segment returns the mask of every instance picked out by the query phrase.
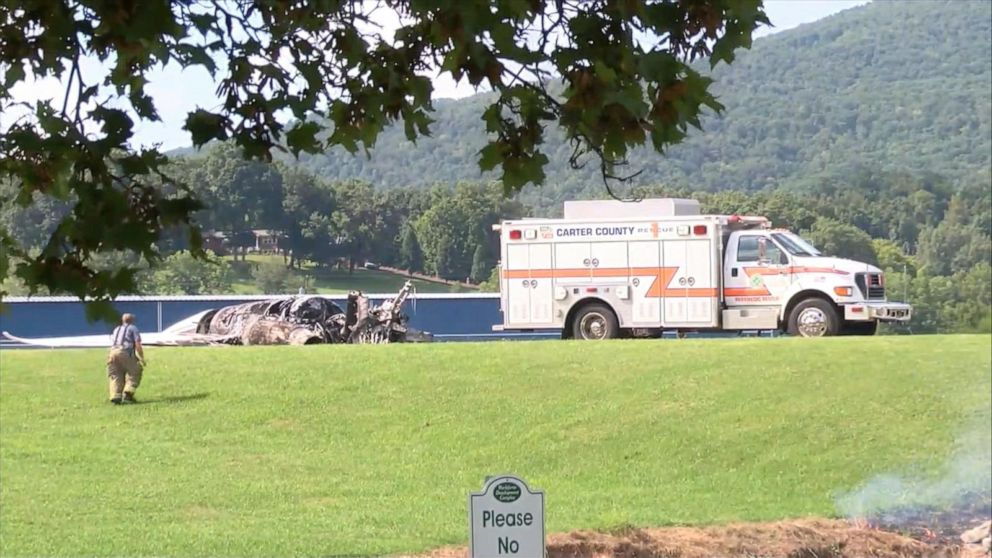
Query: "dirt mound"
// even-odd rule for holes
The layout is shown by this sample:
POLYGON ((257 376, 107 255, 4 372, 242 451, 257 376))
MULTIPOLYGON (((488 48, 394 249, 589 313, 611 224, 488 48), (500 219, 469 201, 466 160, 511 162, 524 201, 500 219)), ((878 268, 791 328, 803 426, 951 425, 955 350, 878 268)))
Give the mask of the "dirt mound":
MULTIPOLYGON (((892 532, 859 526, 843 520, 805 519, 770 523, 747 523, 708 527, 633 528, 607 533, 584 531, 548 535, 547 548, 549 558, 785 558, 924 558, 956 558, 962 555, 957 545, 930 544, 892 532)), ((464 558, 467 554, 466 547, 447 547, 432 552, 423 558, 464 558)))

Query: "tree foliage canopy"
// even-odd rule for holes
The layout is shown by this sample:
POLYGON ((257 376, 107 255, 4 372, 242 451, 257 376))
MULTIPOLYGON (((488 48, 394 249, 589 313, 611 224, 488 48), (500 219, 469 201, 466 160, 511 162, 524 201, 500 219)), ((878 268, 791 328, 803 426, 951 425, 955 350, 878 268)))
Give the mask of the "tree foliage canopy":
POLYGON ((682 140, 689 126, 698 126, 701 107, 721 108, 709 90, 710 82, 689 64, 706 56, 712 65, 732 61, 737 47, 750 47, 752 31, 767 21, 759 0, 648 1, 644 0, 334 0, 326 2, 287 2, 283 0, 150 0, 144 1, 30 0, 0 6, 0 113, 15 107, 11 89, 29 75, 62 79, 67 89, 61 106, 41 101, 0 134, 0 173, 18 183, 17 203, 29 204, 36 192, 73 203, 40 253, 30 255, 1 230, 0 278, 7 275, 11 255, 16 261, 16 275, 30 285, 102 300, 133 287, 133 271, 126 268, 97 273, 88 264, 93 254, 108 250, 135 250, 150 263, 159 257, 153 247, 166 229, 186 229, 195 252, 201 245, 190 216, 202 205, 189 188, 161 172, 166 159, 156 148, 133 148, 134 122, 159 120, 155 102, 147 92, 147 72, 171 62, 205 68, 217 78, 222 107, 191 112, 185 126, 197 147, 213 140, 231 139, 247 156, 270 160, 273 151, 314 152, 338 145, 354 151, 373 147, 380 132, 391 122, 402 122, 409 141, 430 133, 432 99, 430 72, 438 70, 497 93, 481 113, 490 139, 477 156, 481 169, 501 168, 504 187, 512 191, 529 182, 542 183, 547 158, 542 151, 545 125, 561 125, 577 167, 587 155, 597 159, 604 179, 614 178, 630 147, 648 142, 660 152, 682 140), (376 30, 376 10, 394 11, 401 23, 390 41, 376 30), (81 60, 93 56, 110 66, 105 76, 82 75, 81 60), (287 124, 279 119, 281 113, 293 115, 287 124))

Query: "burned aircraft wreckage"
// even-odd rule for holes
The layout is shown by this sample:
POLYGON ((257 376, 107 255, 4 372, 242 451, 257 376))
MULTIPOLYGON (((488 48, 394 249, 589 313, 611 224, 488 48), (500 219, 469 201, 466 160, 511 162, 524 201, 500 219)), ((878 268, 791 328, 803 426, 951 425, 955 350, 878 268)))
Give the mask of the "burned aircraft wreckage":
POLYGON ((408 317, 400 311, 412 292, 412 283, 408 281, 395 297, 378 306, 372 306, 368 298, 360 292, 354 290, 348 295, 345 309, 341 309, 337 304, 321 296, 304 295, 239 304, 208 311, 196 321, 196 337, 208 339, 212 342, 239 345, 301 345, 335 343, 377 344, 397 342, 431 341, 431 335, 408 328, 408 317))
MULTIPOLYGON (((347 297, 344 309, 327 298, 311 295, 273 298, 207 310, 187 317, 159 332, 142 333, 142 344, 148 346, 249 345, 302 345, 335 343, 372 344, 433 341, 431 333, 417 331, 408 326, 408 316, 402 313, 402 308, 411 295, 414 287, 408 280, 394 297, 375 307, 362 292, 352 291, 347 297)), ((2 331, 2 338, 26 345, 50 347, 105 347, 109 341, 107 335, 88 335, 68 337, 25 338, 2 331)))

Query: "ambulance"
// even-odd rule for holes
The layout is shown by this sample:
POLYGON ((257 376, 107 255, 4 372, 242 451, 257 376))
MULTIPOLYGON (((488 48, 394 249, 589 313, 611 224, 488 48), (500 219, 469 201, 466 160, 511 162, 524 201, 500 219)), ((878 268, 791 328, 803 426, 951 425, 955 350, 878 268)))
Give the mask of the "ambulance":
POLYGON ((566 201, 563 218, 507 220, 493 226, 500 236, 501 252, 499 268, 503 322, 492 327, 497 331, 561 330, 562 337, 594 340, 621 337, 657 337, 667 331, 683 336, 688 332, 725 331, 784 331, 796 336, 874 335, 880 322, 911 320, 911 305, 887 301, 883 271, 866 263, 824 255, 809 242, 791 231, 775 228, 769 220, 761 216, 703 215, 696 200, 663 198, 628 202, 614 200, 566 201))

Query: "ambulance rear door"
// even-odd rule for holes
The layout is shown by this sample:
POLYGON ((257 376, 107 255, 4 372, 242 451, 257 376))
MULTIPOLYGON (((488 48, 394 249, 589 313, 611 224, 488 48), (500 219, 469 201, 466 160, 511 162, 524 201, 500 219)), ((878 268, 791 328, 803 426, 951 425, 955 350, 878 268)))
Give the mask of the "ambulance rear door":
POLYGON ((522 239, 518 241, 509 240, 506 246, 506 253, 504 268, 506 301, 505 306, 507 327, 524 327, 540 325, 551 325, 552 317, 552 271, 551 244, 530 242, 522 239))

